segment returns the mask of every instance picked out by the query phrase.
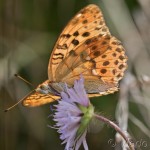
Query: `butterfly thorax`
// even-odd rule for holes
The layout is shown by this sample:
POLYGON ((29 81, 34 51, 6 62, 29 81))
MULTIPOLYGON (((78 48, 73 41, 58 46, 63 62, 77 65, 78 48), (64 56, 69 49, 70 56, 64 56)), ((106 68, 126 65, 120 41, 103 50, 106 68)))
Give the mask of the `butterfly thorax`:
POLYGON ((48 80, 38 86, 35 90, 37 92, 41 94, 49 94, 60 95, 60 92, 65 91, 64 89, 65 89, 66 84, 62 82, 53 82, 48 80))

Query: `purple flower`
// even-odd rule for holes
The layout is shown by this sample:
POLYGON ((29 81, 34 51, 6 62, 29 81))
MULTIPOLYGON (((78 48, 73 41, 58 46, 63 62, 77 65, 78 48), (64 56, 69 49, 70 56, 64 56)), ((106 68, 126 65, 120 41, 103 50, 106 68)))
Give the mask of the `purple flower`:
POLYGON ((84 87, 84 80, 82 76, 80 79, 75 81, 74 86, 75 87, 71 88, 66 87, 66 92, 62 92, 61 95, 62 99, 58 103, 58 105, 56 105, 56 111, 54 115, 54 121, 56 121, 56 123, 55 127, 59 128, 58 129, 58 133, 60 133, 60 139, 63 140, 62 144, 66 143, 65 150, 71 150, 73 149, 78 150, 82 143, 83 145, 85 150, 88 150, 88 148, 86 140, 86 136, 88 125, 94 113, 94 107, 91 105, 85 90, 84 87))
POLYGON ((63 140, 62 144, 66 144, 65 149, 66 150, 78 150, 82 143, 83 145, 85 150, 88 150, 88 148, 86 140, 86 135, 89 124, 91 123, 93 118, 94 118, 109 125, 117 131, 124 139, 127 143, 130 149, 134 150, 134 146, 118 126, 110 120, 100 115, 95 114, 93 105, 91 105, 84 88, 84 80, 82 76, 80 79, 75 81, 74 86, 73 88, 68 88, 66 85, 66 92, 62 92, 61 95, 62 98, 55 107, 56 107, 54 116, 54 120, 56 123, 55 127, 58 129, 58 133, 60 133, 60 139, 63 140))

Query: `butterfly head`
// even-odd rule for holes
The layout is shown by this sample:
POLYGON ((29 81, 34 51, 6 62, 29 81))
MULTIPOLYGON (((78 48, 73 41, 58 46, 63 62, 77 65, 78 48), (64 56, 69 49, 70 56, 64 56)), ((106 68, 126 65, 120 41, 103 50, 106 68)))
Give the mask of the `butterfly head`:
POLYGON ((45 82, 41 84, 34 90, 39 93, 44 94, 52 93, 52 88, 51 90, 50 86, 48 82, 45 82))

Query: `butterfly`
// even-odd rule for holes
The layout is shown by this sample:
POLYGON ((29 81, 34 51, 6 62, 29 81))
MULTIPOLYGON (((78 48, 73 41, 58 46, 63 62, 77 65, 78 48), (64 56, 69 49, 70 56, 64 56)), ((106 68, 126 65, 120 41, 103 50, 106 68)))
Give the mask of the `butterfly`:
POLYGON ((73 17, 64 29, 60 35, 55 45, 49 60, 48 71, 48 79, 37 87, 34 91, 24 98, 23 105, 31 107, 38 106, 52 102, 61 99, 59 93, 65 89, 65 84, 71 87, 76 79, 79 79, 81 74, 84 78, 84 86, 87 93, 89 97, 101 96, 113 93, 118 90, 118 83, 122 78, 127 67, 127 56, 125 55, 125 51, 120 41, 111 35, 108 28, 105 23, 102 13, 98 6, 94 4, 90 4, 81 10, 73 17))

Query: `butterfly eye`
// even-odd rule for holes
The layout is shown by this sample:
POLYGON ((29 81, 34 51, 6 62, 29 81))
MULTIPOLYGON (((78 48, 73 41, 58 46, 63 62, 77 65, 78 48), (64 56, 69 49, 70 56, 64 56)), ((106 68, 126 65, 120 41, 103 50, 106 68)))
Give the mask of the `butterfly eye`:
POLYGON ((42 84, 35 90, 38 92, 42 94, 46 94, 51 92, 51 90, 48 84, 42 84))
POLYGON ((43 87, 45 86, 41 85, 38 87, 42 90, 45 88, 43 87))

